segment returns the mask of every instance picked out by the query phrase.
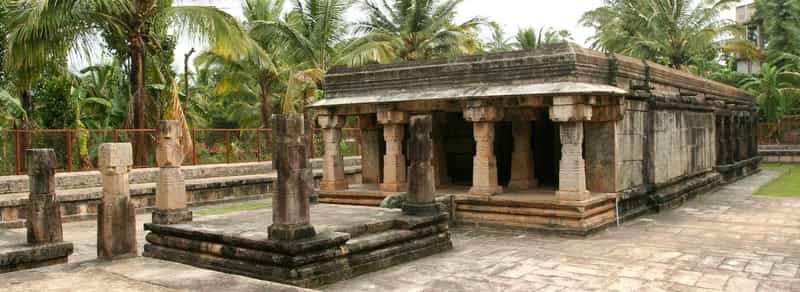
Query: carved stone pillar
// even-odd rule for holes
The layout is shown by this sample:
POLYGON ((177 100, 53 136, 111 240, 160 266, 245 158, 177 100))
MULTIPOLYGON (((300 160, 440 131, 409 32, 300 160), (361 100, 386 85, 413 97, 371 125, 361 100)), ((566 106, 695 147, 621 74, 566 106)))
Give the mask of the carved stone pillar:
POLYGON ((384 156, 384 165, 383 182, 380 187, 381 191, 392 192, 400 192, 406 190, 407 185, 406 174, 406 159, 403 153, 403 141, 405 130, 405 124, 408 123, 408 114, 404 112, 394 111, 383 111, 378 113, 378 122, 384 125, 384 138, 386 145, 386 152, 384 156))
POLYGON ((380 157, 380 147, 381 139, 376 117, 373 115, 363 115, 359 117, 359 123, 361 131, 361 147, 362 181, 365 184, 380 184, 381 180, 380 157))
POLYGON ((277 192, 273 198, 272 208, 273 212, 273 222, 268 229, 269 238, 273 240, 295 240, 314 236, 316 232, 310 222, 310 206, 308 189, 305 185, 305 170, 309 167, 305 154, 306 149, 304 136, 305 132, 304 119, 302 114, 293 113, 272 116, 272 124, 274 128, 275 140, 273 163, 278 175, 277 192))
POLYGON ((433 165, 433 142, 431 135, 433 120, 431 115, 417 115, 410 118, 410 135, 408 145, 408 153, 410 161, 410 165, 408 169, 409 183, 409 187, 407 199, 403 206, 403 212, 409 215, 428 216, 438 213, 435 203, 435 171, 433 165))
POLYGON ((25 151, 26 157, 26 165, 28 169, 29 183, 29 201, 27 207, 27 218, 26 222, 27 236, 27 242, 33 245, 60 242, 63 240, 62 224, 60 206, 55 193, 55 153, 53 149, 28 149, 25 151))
POLYGON ((531 122, 526 120, 516 120, 512 122, 512 128, 514 143, 511 166, 511 175, 508 187, 511 189, 522 190, 533 188, 539 185, 535 177, 534 158, 531 142, 532 132, 531 122))
POLYGON ((156 186, 156 207, 152 214, 152 221, 156 224, 175 224, 192 221, 192 213, 187 207, 187 197, 185 189, 185 181, 180 167, 184 159, 183 148, 181 144, 182 138, 182 126, 179 121, 171 120, 164 120, 159 122, 159 134, 158 143, 156 151, 156 160, 159 170, 156 186))
POLYGON ((559 185, 556 194, 556 198, 560 200, 567 200, 582 201, 590 198, 590 193, 586 187, 586 171, 585 162, 583 156, 583 122, 565 122, 559 124, 560 134, 560 138, 562 146, 559 174, 559 185))
POLYGON ((98 161, 99 169, 102 175, 103 194, 101 203, 98 208, 97 243, 97 253, 99 259, 113 259, 123 257, 132 257, 137 255, 136 224, 136 209, 130 198, 129 173, 133 163, 132 156, 132 147, 130 143, 106 143, 100 145, 98 149, 98 161))
POLYGON ((342 128, 345 122, 345 117, 336 115, 319 115, 318 120, 323 132, 324 153, 323 164, 323 178, 320 184, 320 189, 326 191, 334 191, 347 189, 348 185, 344 175, 344 162, 340 150, 340 143, 342 132, 342 128))
POLYGON ((473 195, 490 196, 502 193, 502 187, 499 186, 498 181, 496 157, 494 151, 495 125, 495 121, 502 119, 503 112, 497 108, 480 103, 468 105, 464 112, 465 120, 473 122, 474 137, 476 144, 476 154, 473 160, 473 183, 469 193, 473 195))

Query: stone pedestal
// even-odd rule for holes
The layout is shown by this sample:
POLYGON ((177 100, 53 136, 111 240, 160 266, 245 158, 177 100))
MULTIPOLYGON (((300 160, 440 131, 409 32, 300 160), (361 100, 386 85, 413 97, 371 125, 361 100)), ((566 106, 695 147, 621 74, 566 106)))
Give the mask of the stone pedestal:
POLYGON ((319 115, 318 120, 323 132, 324 153, 323 164, 323 178, 320 184, 320 189, 326 191, 335 191, 347 189, 348 185, 344 175, 344 166, 343 157, 340 151, 340 143, 342 132, 342 128, 345 122, 345 117, 336 115, 319 115))
POLYGON ((26 157, 26 166, 28 167, 29 185, 29 197, 26 226, 27 230, 27 242, 32 245, 59 242, 63 241, 63 236, 60 205, 56 198, 55 189, 55 167, 56 159, 54 149, 29 149, 25 151, 26 157))
POLYGON ((270 240, 296 240, 314 236, 316 232, 310 222, 310 210, 309 195, 305 186, 304 175, 307 167, 305 139, 303 139, 305 132, 304 119, 301 114, 293 113, 273 116, 273 122, 275 141, 273 163, 278 175, 278 184, 277 193, 273 197, 273 223, 268 230, 270 240))
POLYGON ((433 165, 433 142, 430 136, 432 129, 432 115, 417 115, 410 118, 410 135, 408 145, 408 152, 410 163, 408 168, 409 184, 407 198, 403 206, 403 213, 411 215, 428 216, 437 214, 438 212, 435 203, 435 171, 433 165))
POLYGON ((361 166, 362 182, 365 184, 380 184, 381 180, 380 147, 381 139, 380 134, 380 130, 378 127, 376 117, 373 115, 363 115, 359 117, 359 124, 361 131, 361 166))
POLYGON ((535 177, 534 159, 532 146, 531 142, 532 132, 531 122, 526 120, 517 120, 512 122, 513 142, 514 143, 512 155, 511 168, 511 175, 508 188, 518 190, 523 190, 537 187, 538 183, 535 177))
POLYGON ((187 207, 187 198, 184 178, 180 168, 184 159, 183 148, 181 143, 182 131, 182 126, 178 121, 170 120, 165 120, 159 122, 159 139, 156 152, 156 157, 157 163, 160 168, 156 184, 156 207, 153 211, 152 216, 153 223, 158 224, 175 224, 192 221, 192 214, 187 207))
POLYGON ((583 157, 583 122, 565 122, 559 124, 560 138, 562 146, 559 174, 559 185, 556 194, 556 199, 563 200, 581 201, 589 199, 591 196, 586 187, 586 178, 585 161, 583 157))
POLYGON ((132 164, 132 148, 130 143, 106 143, 100 145, 98 149, 98 166, 102 175, 103 193, 100 206, 98 206, 97 252, 100 259, 112 259, 124 257, 132 257, 137 255, 136 226, 136 214, 135 207, 130 198, 129 175, 132 164))
POLYGON ((392 192, 401 192, 407 190, 406 165, 406 159, 403 153, 403 142, 405 131, 404 125, 408 122, 408 114, 404 112, 392 111, 378 112, 378 121, 384 125, 384 138, 386 145, 386 151, 384 157, 384 165, 383 182, 380 187, 381 191, 392 192))

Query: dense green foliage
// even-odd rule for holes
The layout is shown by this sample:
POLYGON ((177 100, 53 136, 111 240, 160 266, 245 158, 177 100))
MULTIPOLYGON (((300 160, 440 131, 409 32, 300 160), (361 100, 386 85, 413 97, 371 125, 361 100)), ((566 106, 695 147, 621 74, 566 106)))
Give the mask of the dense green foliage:
MULTIPOLYGON (((321 89, 324 74, 334 65, 357 65, 405 61, 537 48, 548 44, 573 40, 568 31, 546 27, 521 29, 507 35, 501 24, 479 17, 458 14, 460 0, 243 0, 244 19, 240 21, 212 7, 173 6, 173 1, 139 0, 15 0, 0 2, 0 33, 8 36, 0 41, 0 127, 51 127, 86 128, 123 127, 152 128, 156 119, 179 112, 190 126, 198 128, 247 128, 268 127, 272 112, 303 112, 305 105, 325 95, 321 89), (176 40, 181 34, 209 40, 209 49, 198 53, 188 79, 189 89, 174 87, 175 80, 187 78, 172 71, 176 40), (72 73, 67 68, 67 58, 101 45, 106 61, 72 73), (351 9, 365 16, 357 23, 348 22, 344 15, 351 9), (480 30, 488 32, 485 39, 480 38, 480 30)), ((604 6, 585 13, 580 23, 597 31, 590 41, 598 49, 643 58, 752 91, 761 101, 764 120, 775 121, 798 112, 797 92, 800 67, 800 2, 788 0, 756 0, 759 10, 756 20, 769 44, 765 55, 744 39, 743 28, 720 19, 720 12, 736 4, 735 0, 606 0, 604 6), (763 73, 755 75, 737 73, 736 60, 749 59, 758 62, 767 55, 763 73)))

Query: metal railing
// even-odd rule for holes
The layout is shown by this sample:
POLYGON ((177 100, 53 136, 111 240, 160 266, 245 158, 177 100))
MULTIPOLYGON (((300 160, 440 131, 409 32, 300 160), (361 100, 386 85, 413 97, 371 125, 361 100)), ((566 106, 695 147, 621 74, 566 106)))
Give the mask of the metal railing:
MULTIPOLYGON (((147 159, 144 163, 134 163, 135 168, 155 167, 156 129, 87 129, 83 131, 75 129, 38 129, 32 130, 0 129, 0 176, 26 173, 23 142, 24 136, 29 136, 30 145, 26 148, 55 148, 58 171, 67 172, 91 170, 96 167, 97 148, 101 143, 116 142, 133 142, 135 134, 145 134, 147 159), (81 146, 86 146, 85 155, 81 155, 81 146)), ((272 157, 272 130, 263 129, 190 129, 194 146, 183 165, 194 165, 270 161, 272 157)), ((343 155, 360 155, 360 128, 345 128, 342 135, 341 148, 343 155)), ((321 129, 315 129, 312 157, 322 157, 321 129)), ((132 143, 135 149, 136 144, 132 143)))
POLYGON ((800 120, 796 119, 789 119, 779 122, 781 123, 763 123, 759 124, 759 145, 796 145, 800 144, 800 120))

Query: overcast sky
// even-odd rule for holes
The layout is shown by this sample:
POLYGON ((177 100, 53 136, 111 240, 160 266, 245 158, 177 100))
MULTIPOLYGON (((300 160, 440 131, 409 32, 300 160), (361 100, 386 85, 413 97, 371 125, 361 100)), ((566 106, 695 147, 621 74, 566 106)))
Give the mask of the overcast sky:
MULTIPOLYGON (((471 0, 465 0, 458 9, 459 13, 458 18, 463 21, 475 16, 481 16, 500 23, 504 26, 507 35, 512 36, 519 28, 532 26, 536 28, 545 27, 551 27, 555 29, 568 29, 572 34, 575 42, 588 46, 587 39, 593 34, 593 30, 577 24, 581 16, 585 12, 602 5, 603 0, 471 0)), ((241 0, 176 0, 176 4, 191 5, 213 5, 237 17, 242 18, 241 0)), ((187 40, 181 40, 175 52, 175 71, 183 72, 182 63, 184 54, 193 46, 201 50, 205 45, 187 40)), ((360 4, 358 4, 348 14, 349 20, 356 20, 362 16, 359 12, 360 4)), ((724 12, 723 17, 732 20, 735 16, 734 10, 724 12)), ((741 4, 749 3, 754 0, 742 0, 741 4)), ((291 5, 295 1, 287 1, 287 6, 291 5)))

